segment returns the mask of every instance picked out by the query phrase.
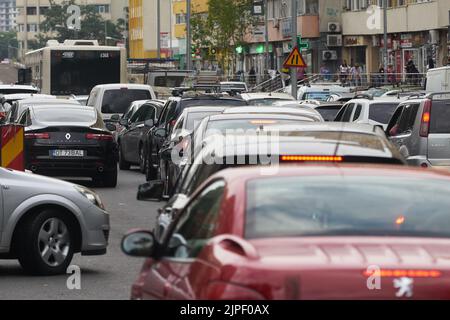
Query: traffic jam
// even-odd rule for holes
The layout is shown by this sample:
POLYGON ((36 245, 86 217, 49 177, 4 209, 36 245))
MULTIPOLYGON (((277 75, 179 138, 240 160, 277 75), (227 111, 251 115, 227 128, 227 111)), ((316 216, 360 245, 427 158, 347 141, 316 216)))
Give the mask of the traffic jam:
MULTIPOLYGON (((145 82, 131 81, 127 69, 127 48, 101 45, 97 40, 49 40, 44 48, 27 53, 17 84, 0 84, 0 292, 9 285, 13 292, 34 292, 14 297, 31 299, 65 285, 73 270, 80 269, 74 284, 92 282, 98 299, 113 293, 132 300, 266 301, 284 300, 450 300, 450 92, 446 89, 450 79, 450 66, 429 69, 421 81, 400 83, 378 81, 364 85, 321 75, 298 79, 297 69, 307 64, 297 46, 285 60, 286 79, 281 78, 282 87, 272 90, 249 79, 223 76, 223 70, 155 70, 146 65, 145 82), (106 285, 114 277, 117 285, 106 285)), ((177 314, 212 316, 218 313, 236 316, 269 314, 268 304, 211 309, 186 305, 177 314)), ((85 299, 82 288, 76 299, 85 299)), ((67 299, 63 293, 53 299, 67 299)))

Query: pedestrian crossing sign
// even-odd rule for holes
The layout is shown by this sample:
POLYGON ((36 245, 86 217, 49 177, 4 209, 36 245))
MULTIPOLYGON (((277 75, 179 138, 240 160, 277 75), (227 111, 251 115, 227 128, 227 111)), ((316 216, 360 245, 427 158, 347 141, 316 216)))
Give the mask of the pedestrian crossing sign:
POLYGON ((288 57, 285 61, 283 65, 285 68, 296 67, 306 67, 306 64, 299 50, 298 46, 294 48, 288 57))

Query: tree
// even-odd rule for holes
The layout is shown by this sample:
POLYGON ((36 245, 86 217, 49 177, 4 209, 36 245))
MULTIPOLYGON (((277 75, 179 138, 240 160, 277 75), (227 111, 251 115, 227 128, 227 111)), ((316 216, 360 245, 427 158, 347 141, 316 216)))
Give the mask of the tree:
POLYGON ((3 59, 8 58, 12 58, 10 59, 17 57, 17 51, 18 43, 16 35, 16 32, 12 31, 8 31, 10 32, 1 32, 0 35, 0 58, 3 59))
POLYGON ((221 53, 221 62, 223 67, 229 66, 231 59, 235 54, 234 47, 244 44, 245 35, 252 31, 253 26, 256 24, 257 18, 252 15, 252 11, 253 0, 209 0, 208 3, 209 8, 206 29, 210 35, 211 42, 221 53))
POLYGON ((36 38, 36 45, 40 46, 45 45, 46 41, 50 39, 54 39, 62 42, 67 39, 76 39, 99 40, 100 44, 105 44, 105 36, 117 39, 123 39, 122 33, 125 29, 124 24, 127 22, 120 21, 116 24, 109 20, 104 20, 97 11, 95 5, 79 5, 81 13, 80 19, 81 21, 81 30, 75 30, 71 29, 67 26, 67 22, 72 14, 67 12, 69 6, 76 4, 74 0, 66 1, 61 4, 57 4, 54 0, 50 0, 50 6, 45 15, 45 19, 40 25, 41 33, 36 38))

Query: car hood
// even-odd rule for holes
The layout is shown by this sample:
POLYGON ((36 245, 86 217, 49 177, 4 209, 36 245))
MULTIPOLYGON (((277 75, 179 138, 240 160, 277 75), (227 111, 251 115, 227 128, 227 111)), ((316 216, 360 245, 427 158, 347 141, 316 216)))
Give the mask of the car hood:
POLYGON ((66 188, 75 186, 75 184, 61 180, 44 176, 34 174, 30 173, 0 168, 0 177, 13 180, 17 184, 21 183, 25 185, 33 184, 40 185, 42 190, 48 187, 54 189, 66 188))

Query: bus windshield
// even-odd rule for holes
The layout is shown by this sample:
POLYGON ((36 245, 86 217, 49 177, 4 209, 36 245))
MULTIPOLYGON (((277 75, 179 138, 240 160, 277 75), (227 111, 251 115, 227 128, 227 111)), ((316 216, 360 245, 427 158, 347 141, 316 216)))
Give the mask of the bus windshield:
POLYGON ((99 84, 114 83, 120 83, 120 51, 100 51, 52 50, 51 55, 51 95, 88 95, 93 87, 99 84))

